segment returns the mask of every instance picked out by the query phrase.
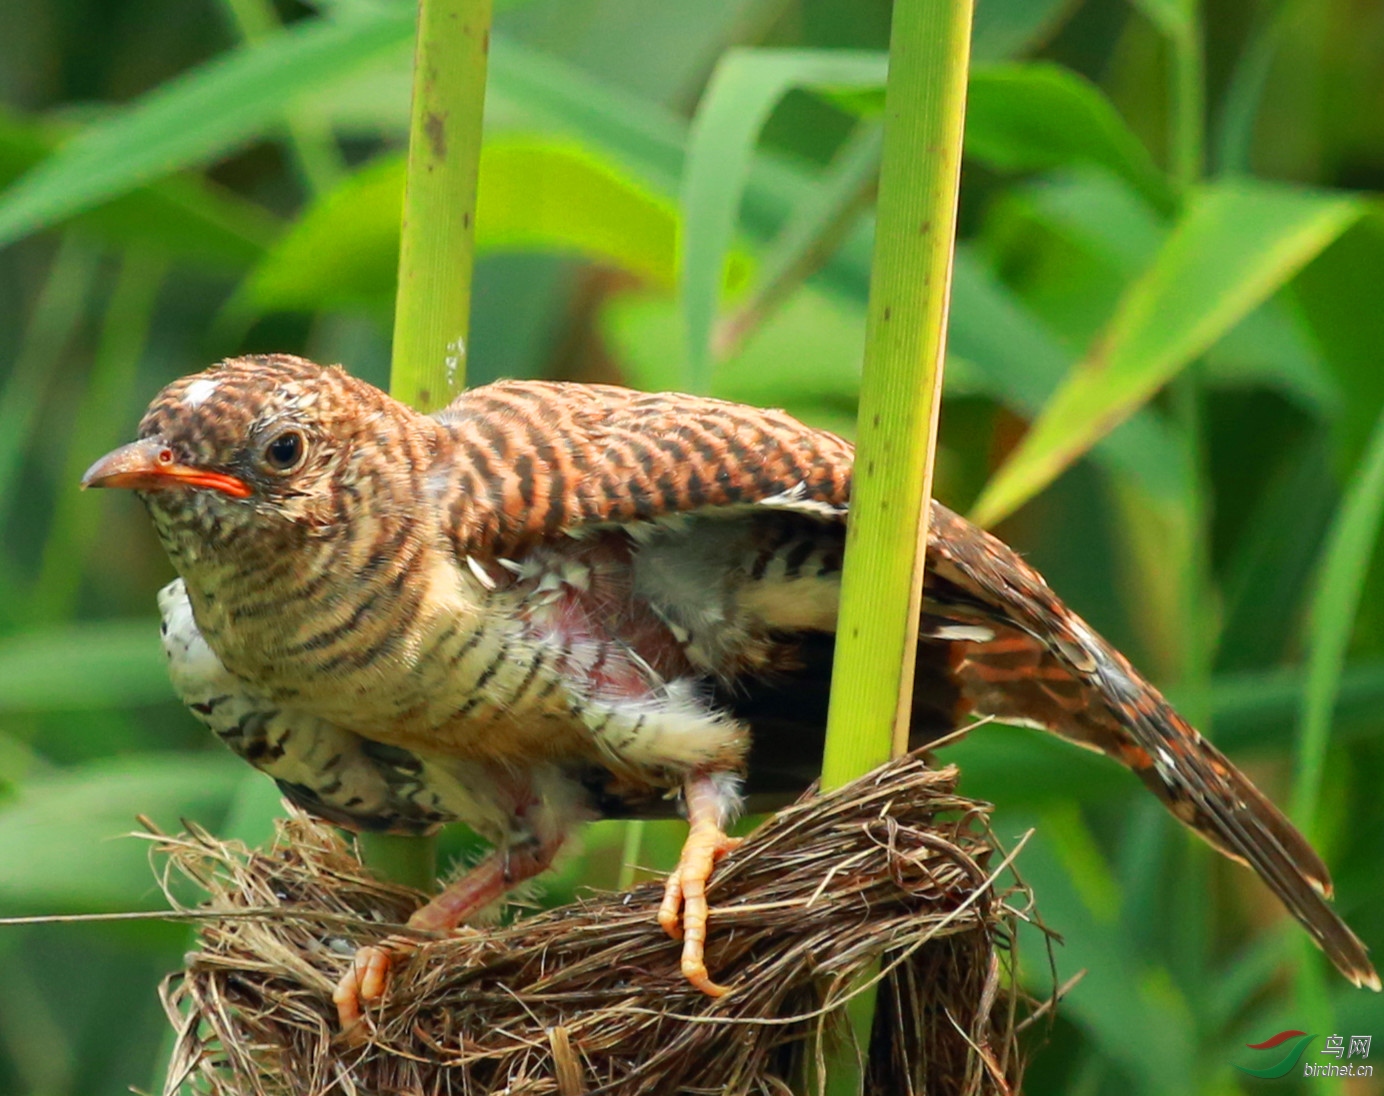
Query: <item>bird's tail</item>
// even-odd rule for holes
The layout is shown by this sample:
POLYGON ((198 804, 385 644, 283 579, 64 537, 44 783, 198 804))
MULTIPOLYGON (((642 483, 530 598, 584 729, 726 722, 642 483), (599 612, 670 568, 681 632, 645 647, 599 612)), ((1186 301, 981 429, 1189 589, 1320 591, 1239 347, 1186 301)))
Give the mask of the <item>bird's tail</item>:
POLYGON ((1220 752, 1187 723, 1120 653, 1058 600, 1040 576, 1007 546, 944 508, 934 505, 922 634, 957 639, 949 653, 964 705, 976 714, 1039 727, 1110 756, 1134 771, 1177 817, 1225 855, 1251 867, 1301 923, 1341 973, 1355 985, 1380 990, 1381 983, 1363 944, 1328 903, 1333 890, 1327 867, 1294 825, 1220 752), (972 639, 961 638, 967 629, 984 629, 972 639))
POLYGON ((1294 825, 1218 750, 1189 725, 1121 655, 1072 614, 1065 615, 1059 632, 1040 639, 1030 633, 998 629, 994 640, 960 645, 958 673, 972 710, 998 719, 1034 723, 1072 742, 1099 750, 1130 768, 1164 802, 1172 813, 1222 853, 1253 868, 1309 933, 1341 973, 1355 985, 1381 990, 1380 980, 1368 958, 1366 947, 1328 903, 1333 888, 1327 867, 1294 825))

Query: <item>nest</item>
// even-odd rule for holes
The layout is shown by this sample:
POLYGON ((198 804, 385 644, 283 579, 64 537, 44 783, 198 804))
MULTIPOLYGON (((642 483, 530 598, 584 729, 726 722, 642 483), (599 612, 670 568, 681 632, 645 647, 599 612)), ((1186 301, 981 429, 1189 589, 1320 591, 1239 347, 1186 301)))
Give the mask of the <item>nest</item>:
POLYGON ((719 865, 708 891, 713 910, 707 957, 712 976, 735 991, 715 1000, 691 988, 679 973, 679 948, 654 922, 662 887, 652 883, 530 916, 507 927, 471 929, 428 943, 395 967, 383 1006, 372 1010, 372 1038, 363 1048, 340 1045, 331 993, 356 948, 397 931, 423 896, 370 878, 337 832, 300 814, 282 822, 273 848, 259 853, 200 832, 156 839, 173 866, 209 895, 197 950, 163 986, 164 1003, 178 1034, 165 1091, 232 1095, 358 1093, 666 1096, 676 1093, 788 1094, 821 1090, 822 1064, 850 1034, 843 1007, 870 979, 879 982, 874 1030, 863 1059, 870 1093, 975 1094, 1016 1092, 1021 1070, 1015 1028, 1020 1006, 1010 973, 1016 919, 1029 916, 1028 892, 1011 882, 987 824, 988 806, 955 795, 956 769, 935 770, 908 756, 832 794, 807 798, 770 819, 719 865))

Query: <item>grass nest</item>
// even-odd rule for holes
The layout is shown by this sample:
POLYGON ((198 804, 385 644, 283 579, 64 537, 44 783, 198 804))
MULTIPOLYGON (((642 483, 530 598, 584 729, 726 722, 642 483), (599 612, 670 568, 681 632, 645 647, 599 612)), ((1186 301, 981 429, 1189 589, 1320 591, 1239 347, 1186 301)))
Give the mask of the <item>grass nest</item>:
POLYGON ((988 806, 956 795, 956 768, 931 769, 918 757, 906 757, 828 795, 808 797, 771 818, 719 865, 708 892, 713 910, 707 960, 714 977, 735 992, 714 1000, 692 989, 679 974, 679 949, 654 922, 662 887, 651 883, 523 918, 508 927, 469 929, 427 943, 396 968, 365 1047, 341 1046, 330 994, 356 947, 397 931, 423 896, 371 878, 338 832, 299 814, 283 822, 269 851, 252 851, 201 832, 156 838, 170 863, 208 894, 198 947, 163 987, 164 1004, 178 1034, 164 1092, 246 1096, 358 1093, 666 1096, 676 1093, 799 1094, 820 1090, 823 1063, 848 1027, 843 1007, 865 980, 879 977, 875 1025, 864 1060, 867 1091, 894 1095, 1014 1093, 1022 1075, 1016 1028, 1023 1009, 1009 976, 1017 920, 1030 917, 1030 896, 1013 879, 988 827, 988 806))

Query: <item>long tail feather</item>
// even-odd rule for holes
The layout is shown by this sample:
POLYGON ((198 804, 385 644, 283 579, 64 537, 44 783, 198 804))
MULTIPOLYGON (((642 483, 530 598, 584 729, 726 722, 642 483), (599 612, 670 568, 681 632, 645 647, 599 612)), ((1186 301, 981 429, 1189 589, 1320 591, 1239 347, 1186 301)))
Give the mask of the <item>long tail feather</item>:
POLYGON ((1380 991, 1381 983, 1363 944, 1328 903, 1333 890, 1327 867, 1292 823, 1221 753, 1175 712, 1161 694, 1117 651, 1058 600, 1041 578, 1006 546, 947 511, 935 508, 926 613, 935 618, 987 624, 995 634, 987 641, 959 643, 953 658, 965 699, 977 714, 1039 726, 1078 744, 1100 750, 1133 770, 1178 818, 1226 856, 1252 867, 1314 939, 1341 973, 1355 985, 1380 991))

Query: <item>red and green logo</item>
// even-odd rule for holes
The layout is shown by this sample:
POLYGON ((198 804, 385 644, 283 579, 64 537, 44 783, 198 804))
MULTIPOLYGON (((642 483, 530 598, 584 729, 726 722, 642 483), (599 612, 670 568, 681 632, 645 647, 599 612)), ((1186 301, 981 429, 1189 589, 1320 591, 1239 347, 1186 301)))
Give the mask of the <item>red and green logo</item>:
POLYGON ((1296 1066, 1308 1044, 1318 1036, 1297 1030, 1284 1030, 1257 1044, 1247 1044, 1248 1048, 1257 1051, 1266 1051, 1282 1047, 1285 1049, 1282 1056, 1275 1064, 1261 1068, 1254 1068, 1236 1065, 1236 1068, 1247 1074, 1261 1078, 1270 1079, 1282 1078, 1296 1066))

